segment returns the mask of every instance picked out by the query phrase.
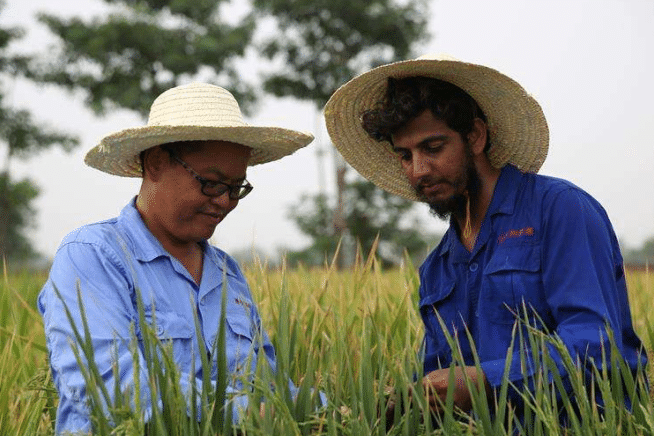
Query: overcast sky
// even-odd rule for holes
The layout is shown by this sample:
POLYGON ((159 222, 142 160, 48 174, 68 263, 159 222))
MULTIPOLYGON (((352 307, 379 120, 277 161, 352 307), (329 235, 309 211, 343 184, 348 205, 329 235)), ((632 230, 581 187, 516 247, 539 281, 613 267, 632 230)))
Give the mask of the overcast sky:
MULTIPOLYGON (((619 238, 626 246, 635 247, 654 234, 654 142, 651 131, 654 126, 654 0, 432 0, 430 25, 432 37, 419 53, 447 53, 459 59, 491 66, 519 81, 542 104, 550 129, 550 152, 541 173, 569 179, 596 197, 607 210, 619 238)), ((115 216, 138 190, 138 181, 108 175, 83 165, 83 155, 107 133, 144 124, 140 118, 126 112, 98 120, 72 95, 50 88, 37 88, 18 81, 5 82, 6 104, 31 109, 37 119, 79 136, 83 144, 70 155, 55 149, 13 168, 15 177, 30 176, 41 188, 41 195, 36 203, 38 227, 32 232, 35 248, 50 257, 66 233, 83 224, 115 216)), ((248 178, 256 188, 219 226, 212 242, 229 252, 255 246, 272 253, 281 245, 298 248, 307 243, 287 217, 289 205, 296 203, 301 193, 333 192, 332 155, 322 118, 311 105, 287 100, 267 99, 248 121, 252 124, 278 126, 312 132, 317 139, 306 148, 277 162, 249 169, 248 178), (317 157, 318 149, 329 150, 321 164, 317 157)), ((34 11, 43 10, 62 14, 90 13, 102 3, 89 0, 8 0, 0 14, 0 24, 30 26, 29 43, 36 51, 48 44, 47 32, 32 25, 34 11)), ((430 216, 424 207, 420 210, 427 232, 444 231, 445 224, 430 216)))

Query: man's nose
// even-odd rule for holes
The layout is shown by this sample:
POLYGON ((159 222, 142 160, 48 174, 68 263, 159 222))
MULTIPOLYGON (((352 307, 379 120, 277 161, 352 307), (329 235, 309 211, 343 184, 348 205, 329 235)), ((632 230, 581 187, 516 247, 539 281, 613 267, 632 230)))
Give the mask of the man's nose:
POLYGON ((429 173, 429 166, 424 156, 420 153, 413 153, 412 160, 412 171, 414 177, 420 177, 429 173))
POLYGON ((226 209, 234 205, 239 201, 237 200, 232 200, 229 195, 229 190, 226 191, 220 195, 211 197, 211 202, 217 206, 221 207, 226 209))

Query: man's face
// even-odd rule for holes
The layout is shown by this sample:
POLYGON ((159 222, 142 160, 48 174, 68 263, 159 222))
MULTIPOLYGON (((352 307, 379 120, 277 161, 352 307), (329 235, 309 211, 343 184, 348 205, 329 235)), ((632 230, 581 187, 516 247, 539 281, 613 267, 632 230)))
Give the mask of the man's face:
MULTIPOLYGON (((201 183, 186 169, 181 164, 170 159, 166 153, 163 167, 156 182, 156 198, 150 203, 153 213, 149 214, 151 219, 146 221, 152 232, 166 247, 168 243, 176 244, 195 243, 210 238, 216 227, 237 204, 238 200, 230 199, 227 192, 219 196, 213 197, 202 194, 201 183)), ((244 183, 251 149, 241 145, 220 141, 208 141, 201 146, 179 156, 193 170, 203 178, 216 182, 220 181, 232 185, 244 183)))
POLYGON ((394 149, 410 182, 421 201, 427 202, 434 213, 443 219, 453 213, 464 213, 466 198, 466 190, 472 197, 476 192, 478 178, 469 144, 464 140, 459 133, 449 128, 445 122, 435 118, 430 111, 426 110, 404 126, 393 135, 394 149))

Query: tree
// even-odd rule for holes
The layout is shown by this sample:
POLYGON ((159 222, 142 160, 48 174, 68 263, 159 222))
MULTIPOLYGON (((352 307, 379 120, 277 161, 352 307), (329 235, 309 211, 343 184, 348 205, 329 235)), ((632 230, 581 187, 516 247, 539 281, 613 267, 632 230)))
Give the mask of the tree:
MULTIPOLYGON (((377 241, 378 247, 377 254, 384 266, 398 265, 404 258, 405 250, 410 255, 414 264, 422 261, 429 250, 441 237, 420 232, 421 224, 417 218, 410 219, 410 212, 415 204, 378 188, 374 185, 360 178, 347 184, 344 193, 345 197, 343 215, 347 226, 351 231, 351 236, 358 242, 361 255, 366 256, 377 241)), ((309 265, 320 265, 333 259, 339 240, 332 225, 334 208, 323 193, 311 196, 305 195, 292 207, 290 215, 302 232, 313 240, 312 244, 303 250, 287 253, 287 260, 292 266, 300 262, 309 265)))
POLYGON ((338 87, 359 73, 381 64, 408 57, 414 44, 424 40, 427 36, 427 2, 423 0, 409 0, 402 2, 394 0, 252 0, 259 17, 275 17, 276 29, 261 46, 262 53, 270 59, 278 61, 279 68, 267 74, 264 81, 265 90, 277 96, 292 96, 302 100, 311 100, 320 110, 338 87))
POLYGON ((37 197, 39 192, 35 185, 26 179, 16 182, 11 181, 8 172, 1 172, 0 177, 0 254, 3 261, 7 259, 11 262, 28 260, 36 257, 36 253, 25 233, 27 229, 34 225, 35 210, 32 205, 33 200, 37 197))
POLYGON ((164 91, 191 79, 213 82, 230 90, 245 111, 254 100, 254 89, 245 83, 236 68, 235 62, 243 55, 254 31, 254 21, 247 17, 234 26, 221 19, 220 9, 226 0, 104 0, 111 11, 86 23, 80 18, 62 18, 47 14, 39 14, 39 20, 61 39, 62 44, 52 50, 53 54, 40 63, 33 77, 39 81, 57 84, 71 90, 80 90, 86 94, 86 104, 98 115, 117 108, 133 109, 146 117, 154 99, 164 91))
MULTIPOLYGON (((391 0, 360 1, 356 0, 253 0, 259 16, 273 16, 277 29, 261 46, 262 53, 279 66, 265 76, 264 89, 277 96, 292 96, 299 99, 312 101, 320 110, 339 86, 356 75, 374 66, 409 57, 411 47, 427 37, 427 2, 423 0, 409 0, 402 2, 391 0)), ((304 215, 296 209, 291 215, 303 232, 313 238, 313 248, 324 248, 335 240, 346 240, 349 235, 360 238, 363 245, 367 245, 369 235, 381 232, 381 239, 394 238, 401 244, 403 229, 390 226, 375 227, 372 220, 355 220, 344 212, 346 197, 355 197, 362 204, 359 210, 384 210, 394 206, 390 196, 384 195, 371 185, 363 191, 361 181, 346 183, 346 164, 337 156, 336 169, 337 199, 331 206, 323 194, 312 198, 315 208, 304 215), (331 231, 328 224, 316 214, 328 214, 331 218, 331 231), (373 201, 388 202, 387 207, 377 207, 373 201)), ((402 204, 402 211, 409 211, 409 202, 402 204)), ((345 256, 338 260, 342 267, 345 263, 345 256)), ((405 242, 411 241, 413 236, 406 235, 405 242)))
MULTIPOLYGON (((31 202, 38 196, 39 190, 29 179, 13 181, 10 172, 10 164, 13 159, 27 159, 54 145, 60 146, 66 150, 70 150, 79 143, 77 139, 36 123, 29 112, 8 107, 4 101, 4 78, 27 72, 29 57, 12 55, 7 50, 12 41, 21 37, 23 33, 19 28, 0 29, 0 147, 5 147, 5 156, 4 167, 0 172, 0 259, 14 261, 23 261, 35 257, 36 253, 25 232, 34 224, 35 211, 31 202)), ((4 3, 0 2, 0 9, 4 3)))
MULTIPOLYGON (((118 107, 138 111, 145 116, 154 98, 164 90, 194 78, 215 82, 229 89, 246 108, 255 98, 253 87, 245 83, 237 70, 237 63, 251 44, 257 22, 277 22, 277 32, 267 36, 267 41, 257 48, 280 68, 271 68, 264 78, 264 89, 272 94, 312 100, 319 108, 323 106, 336 87, 359 72, 372 66, 407 56, 412 44, 426 36, 426 0, 407 0, 400 5, 390 0, 359 1, 253 0, 254 11, 248 11, 238 23, 232 25, 221 19, 220 9, 228 0, 104 0, 111 11, 90 21, 77 18, 65 19, 42 13, 39 18, 61 41, 61 48, 50 50, 54 54, 38 65, 33 76, 36 80, 60 85, 86 94, 86 102, 98 115, 118 107)), ((345 227, 338 201, 334 220, 339 230, 345 227)), ((339 171, 339 186, 344 186, 345 169, 339 171)))
POLYGON ((634 267, 645 266, 649 267, 654 266, 654 237, 650 237, 644 241, 641 247, 636 249, 625 249, 623 255, 625 264, 629 267, 634 267))

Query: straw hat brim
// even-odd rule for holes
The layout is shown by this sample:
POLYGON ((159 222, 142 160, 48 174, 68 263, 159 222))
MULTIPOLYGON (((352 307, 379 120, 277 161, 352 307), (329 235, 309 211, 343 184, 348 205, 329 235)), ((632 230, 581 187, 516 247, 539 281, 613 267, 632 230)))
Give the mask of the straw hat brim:
POLYGON ((537 172, 546 158, 549 140, 549 133, 545 117, 539 104, 514 80, 491 68, 452 59, 420 59, 398 62, 378 67, 356 77, 339 88, 332 96, 326 105, 324 111, 327 129, 332 141, 345 160, 363 176, 384 190, 411 200, 419 200, 390 145, 373 140, 361 126, 361 114, 374 107, 385 96, 388 77, 399 78, 419 76, 435 78, 454 84, 469 94, 480 106, 487 118, 492 146, 489 152, 489 158, 493 166, 500 168, 509 162, 525 172, 537 172))
POLYGON ((173 126, 159 125, 130 128, 111 134, 103 138, 99 144, 88 152, 84 162, 90 166, 110 174, 127 177, 142 177, 140 157, 140 152, 155 146, 178 141, 225 141, 240 144, 252 148, 249 166, 275 161, 294 152, 310 143, 314 139, 312 134, 276 127, 240 126, 199 126, 177 125, 173 126))

